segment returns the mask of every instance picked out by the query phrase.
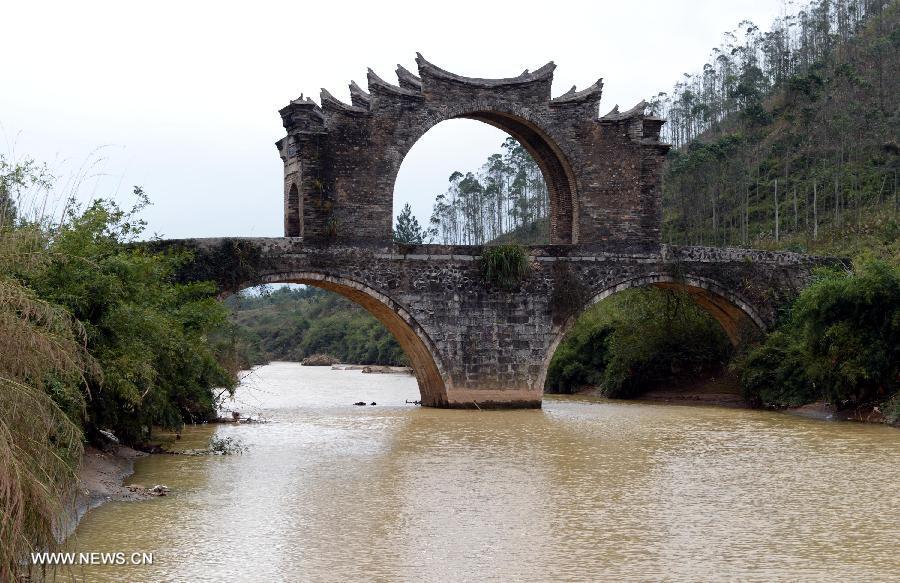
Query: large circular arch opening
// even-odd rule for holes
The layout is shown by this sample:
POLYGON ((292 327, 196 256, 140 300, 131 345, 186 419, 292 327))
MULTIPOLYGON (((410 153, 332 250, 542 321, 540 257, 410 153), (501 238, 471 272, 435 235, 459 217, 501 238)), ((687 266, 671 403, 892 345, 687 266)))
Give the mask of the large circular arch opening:
POLYGON ((574 175, 561 150, 543 131, 534 124, 511 114, 493 111, 481 111, 458 116, 462 118, 478 120, 498 128, 507 133, 523 146, 540 168, 546 185, 549 211, 549 242, 555 244, 568 244, 577 242, 576 223, 574 217, 576 212, 574 190, 575 181, 574 175))
POLYGON ((560 149, 534 124, 508 113, 486 110, 452 114, 427 126, 412 142, 411 146, 405 153, 394 181, 393 202, 395 238, 402 224, 397 220, 408 203, 414 217, 431 242, 450 244, 482 244, 494 242, 519 242, 527 244, 575 243, 575 216, 574 176, 560 149))

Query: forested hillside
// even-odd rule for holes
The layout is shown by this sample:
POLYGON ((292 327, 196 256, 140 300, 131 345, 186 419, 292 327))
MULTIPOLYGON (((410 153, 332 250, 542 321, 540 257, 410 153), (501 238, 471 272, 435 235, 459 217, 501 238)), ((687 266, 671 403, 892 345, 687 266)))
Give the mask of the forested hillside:
MULTIPOLYGON (((900 89, 900 2, 884 0, 817 0, 776 20, 766 30, 746 20, 727 33, 698 72, 686 75, 668 92, 661 92, 650 100, 649 112, 667 119, 664 135, 673 146, 663 183, 665 243, 786 248, 811 252, 852 254, 868 248, 885 255, 896 254, 900 157, 900 113, 897 96, 900 89)), ((511 138, 477 170, 453 172, 446 192, 437 197, 429 225, 423 229, 421 240, 455 244, 494 242, 546 243, 547 191, 539 168, 519 143, 511 138)))
POLYGON ((900 118, 900 2, 880 0, 817 0, 801 11, 776 20, 768 32, 747 21, 728 34, 699 73, 688 75, 668 94, 662 92, 650 103, 653 112, 669 119, 665 130, 674 146, 664 180, 664 240, 671 243, 768 247, 849 254, 873 247, 879 253, 896 254, 900 118))
POLYGON ((312 287, 294 288, 282 287, 255 295, 241 294, 230 297, 225 303, 232 309, 232 321, 237 327, 230 332, 247 358, 246 364, 255 364, 275 360, 297 361, 316 353, 328 354, 346 363, 365 364, 406 365, 406 360, 399 345, 390 333, 373 317, 358 305, 334 293, 312 287))

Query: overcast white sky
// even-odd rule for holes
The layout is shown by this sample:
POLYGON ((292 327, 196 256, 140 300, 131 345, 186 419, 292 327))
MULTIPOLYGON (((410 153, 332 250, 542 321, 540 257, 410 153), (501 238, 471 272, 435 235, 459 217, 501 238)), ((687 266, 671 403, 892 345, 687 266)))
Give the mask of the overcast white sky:
MULTIPOLYGON (((416 50, 440 67, 471 77, 508 77, 555 60, 554 95, 604 79, 603 114, 617 103, 626 107, 672 86, 682 73, 699 69, 724 32, 747 18, 766 28, 782 10, 783 0, 691 0, 499 2, 456 0, 444 2, 317 2, 81 1, 2 0, 0 11, 0 53, 4 61, 0 84, 0 152, 49 162, 57 174, 67 177, 92 156, 103 158, 96 177, 82 185, 81 196, 113 196, 128 203, 132 185, 142 185, 154 203, 145 215, 152 231, 168 237, 232 235, 279 237, 282 233, 282 166, 273 143, 284 135, 277 111, 302 92, 317 100, 321 86, 349 102, 348 82, 353 78, 364 87, 367 66, 392 83, 398 62, 414 72, 416 50)), ((414 147, 402 166, 395 194, 395 209, 408 200, 423 220, 453 169, 475 170, 505 137, 500 131, 475 121, 457 120, 437 125, 414 147)))

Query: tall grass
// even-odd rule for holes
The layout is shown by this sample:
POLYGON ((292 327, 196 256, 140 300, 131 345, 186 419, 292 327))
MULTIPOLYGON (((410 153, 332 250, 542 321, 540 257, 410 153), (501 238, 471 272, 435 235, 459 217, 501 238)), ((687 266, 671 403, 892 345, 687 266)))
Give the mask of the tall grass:
POLYGON ((0 377, 0 410, 4 411, 0 423, 0 581, 15 581, 31 569, 26 561, 30 552, 47 548, 55 543, 60 519, 65 513, 67 503, 73 494, 76 479, 75 468, 82 452, 81 431, 61 410, 41 388, 0 377))
POLYGON ((6 270, 11 257, 20 257, 13 233, 0 229, 0 325, 0 580, 7 581, 18 577, 29 567, 21 561, 29 552, 46 547, 55 541, 56 524, 64 509, 63 504, 75 489, 75 470, 81 454, 82 432, 47 393, 47 385, 76 382, 92 364, 83 345, 83 331, 64 310, 38 299, 6 270))
POLYGON ((49 395, 51 391, 64 394, 77 409, 86 372, 94 374, 96 368, 85 347, 84 329, 65 309, 40 299, 22 282, 23 276, 47 259, 46 228, 39 226, 41 221, 16 219, 16 210, 24 207, 20 189, 46 186, 45 176, 35 176, 35 168, 11 163, 0 156, 0 581, 18 580, 31 570, 27 560, 29 553, 54 544, 66 501, 71 500, 76 482, 76 468, 82 454, 82 431, 49 395))

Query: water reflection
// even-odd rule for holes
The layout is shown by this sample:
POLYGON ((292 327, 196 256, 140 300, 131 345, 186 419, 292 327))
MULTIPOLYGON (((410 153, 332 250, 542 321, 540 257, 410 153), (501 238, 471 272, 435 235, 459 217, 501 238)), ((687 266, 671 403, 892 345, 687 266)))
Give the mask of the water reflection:
POLYGON ((900 570, 896 542, 899 536, 900 431, 886 427, 816 421, 763 412, 594 401, 572 398, 547 400, 542 411, 477 412, 422 409, 403 404, 418 397, 414 378, 276 364, 261 368, 238 396, 245 413, 259 406, 273 423, 196 429, 185 433, 185 448, 215 432, 241 438, 251 449, 242 456, 191 458, 156 456, 141 462, 133 482, 169 484, 173 495, 144 502, 110 504, 91 513, 77 530, 77 546, 86 550, 154 551, 154 565, 141 567, 94 567, 79 574, 89 581, 178 581, 419 580, 423 581, 702 580, 888 579, 900 570), (357 400, 378 401, 377 407, 353 407, 357 400))

